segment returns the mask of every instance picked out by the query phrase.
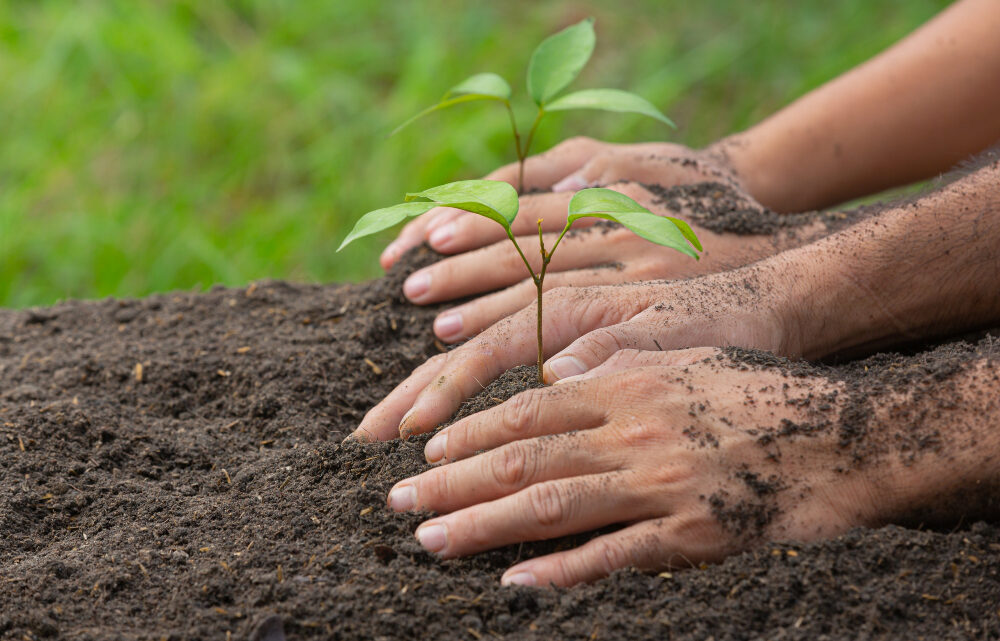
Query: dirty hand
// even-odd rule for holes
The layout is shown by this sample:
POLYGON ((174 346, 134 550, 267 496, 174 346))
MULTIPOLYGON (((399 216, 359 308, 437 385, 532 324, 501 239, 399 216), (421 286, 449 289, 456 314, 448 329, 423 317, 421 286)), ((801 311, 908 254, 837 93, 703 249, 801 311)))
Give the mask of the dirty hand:
MULTIPOLYGON (((543 230, 551 232, 559 232, 565 223, 567 206, 573 192, 586 187, 606 186, 625 181, 658 184, 664 186, 712 181, 739 188, 740 182, 720 144, 704 150, 693 150, 685 146, 669 143, 613 144, 582 137, 567 139, 548 151, 527 159, 525 170, 525 190, 552 192, 525 196, 521 198, 521 211, 512 227, 514 233, 524 235, 537 233, 536 219, 543 219, 543 230)), ((425 241, 435 250, 449 254, 480 248, 505 238, 504 231, 494 223, 479 216, 451 208, 437 208, 413 220, 402 229, 398 238, 387 246, 379 260, 386 270, 407 250, 425 241)), ((517 163, 502 167, 485 177, 516 184, 517 163)))
MULTIPOLYGON (((699 260, 649 242, 622 227, 602 225, 592 227, 593 219, 584 219, 588 228, 567 234, 549 266, 544 283, 545 290, 566 286, 606 285, 658 279, 678 279, 730 269, 752 262, 794 244, 802 243, 821 232, 818 225, 801 229, 795 234, 756 235, 752 236, 712 232, 692 222, 692 227, 706 249, 699 260)), ((434 323, 435 334, 445 342, 457 342, 475 335, 499 320, 521 309, 536 299, 537 291, 520 257, 508 240, 504 239, 488 246, 447 258, 411 274, 404 283, 403 292, 415 304, 430 304, 490 292, 481 297, 439 313, 434 323)), ((684 210, 672 211, 656 203, 653 194, 637 183, 619 183, 611 187, 644 204, 655 213, 686 218, 684 210)), ((540 253, 530 250, 538 244, 537 235, 521 236, 518 241, 536 273, 540 267, 540 253)), ((529 209, 527 218, 536 220, 536 205, 563 194, 523 197, 521 209, 529 209)), ((747 195, 738 207, 756 211, 760 206, 747 195)), ((558 234, 546 234, 546 245, 551 248, 558 234)), ((454 222, 471 222, 482 217, 472 216, 454 222)))
POLYGON ((388 496, 389 507, 398 511, 420 509, 444 514, 421 524, 415 533, 421 545, 447 559, 522 541, 543 540, 622 523, 626 527, 595 538, 580 547, 524 561, 507 570, 502 579, 505 584, 566 586, 597 579, 623 567, 660 570, 713 561, 766 540, 807 540, 831 537, 853 526, 874 524, 878 513, 873 498, 883 470, 879 465, 845 474, 851 456, 839 446, 835 428, 802 437, 782 436, 783 421, 801 424, 838 420, 842 384, 815 377, 790 376, 775 369, 755 371, 735 366, 719 349, 699 348, 674 352, 621 351, 590 373, 556 386, 523 392, 503 404, 468 417, 440 431, 424 448, 428 461, 448 463, 396 484, 388 496))
MULTIPOLYGON (((808 346, 802 343, 791 304, 798 299, 787 291, 781 277, 786 269, 784 253, 770 259, 738 270, 705 276, 695 280, 552 289, 543 296, 544 319, 545 377, 548 383, 593 369, 620 349, 667 350, 698 346, 735 346, 754 347, 791 355, 801 354, 808 346)), ((537 353, 536 330, 537 308, 532 305, 502 320, 458 348, 430 359, 416 370, 375 407, 370 410, 352 436, 364 440, 385 440, 428 432, 450 417, 461 403, 511 367, 533 362, 537 353)))

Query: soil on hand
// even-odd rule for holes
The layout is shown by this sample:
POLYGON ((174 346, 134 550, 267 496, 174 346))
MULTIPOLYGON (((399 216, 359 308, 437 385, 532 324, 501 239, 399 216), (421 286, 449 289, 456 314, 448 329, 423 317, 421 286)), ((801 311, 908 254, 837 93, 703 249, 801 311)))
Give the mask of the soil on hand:
MULTIPOLYGON (((519 559, 575 543, 567 540, 516 546, 445 563, 424 552, 412 536, 421 516, 392 514, 385 507, 386 492, 397 481, 425 469, 421 439, 366 445, 341 442, 368 409, 424 359, 442 350, 429 329, 435 309, 409 306, 398 292, 406 272, 435 258, 421 249, 384 279, 355 286, 305 286, 263 281, 243 290, 216 289, 204 294, 177 293, 133 301, 69 302, 43 309, 0 313, 0 638, 282 639, 479 639, 505 635, 530 639, 709 639, 1000 638, 1000 529, 988 523, 964 523, 947 532, 895 527, 856 530, 834 540, 810 545, 769 544, 712 566, 655 575, 623 570, 595 584, 561 591, 499 587, 501 572, 519 559)), ((500 402, 531 382, 530 369, 517 382, 486 387, 475 410, 500 402)), ((902 364, 934 363, 941 351, 869 361, 902 364)), ((731 355, 745 366, 790 366, 752 353, 731 355)), ((958 343, 946 353, 973 355, 985 344, 958 343)), ((855 378, 866 375, 856 364, 825 368, 855 378)))

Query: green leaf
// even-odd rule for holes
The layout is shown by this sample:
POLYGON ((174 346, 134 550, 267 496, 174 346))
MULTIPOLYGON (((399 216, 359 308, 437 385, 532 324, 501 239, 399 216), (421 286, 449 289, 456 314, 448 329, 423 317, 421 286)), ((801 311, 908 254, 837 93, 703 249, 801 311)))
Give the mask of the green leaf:
POLYGON ((574 80, 590 58, 595 45, 594 18, 588 18, 545 39, 534 51, 529 62, 527 77, 527 88, 535 103, 541 107, 556 95, 574 80))
POLYGON ((359 238, 380 232, 391 227, 408 218, 418 216, 437 206, 433 203, 425 202, 408 202, 372 211, 367 213, 359 219, 352 230, 337 249, 338 252, 350 243, 359 238))
POLYGON ((466 94, 443 100, 439 103, 425 109, 398 126, 387 137, 391 137, 417 120, 431 113, 457 104, 474 101, 483 100, 499 100, 493 96, 477 94, 466 94))
POLYGON ((484 100, 506 101, 510 98, 511 90, 509 84, 499 75, 491 73, 481 73, 472 76, 449 90, 440 102, 425 109, 395 128, 389 135, 389 138, 417 120, 433 112, 461 103, 484 100))
POLYGON ((419 198, 429 199, 438 205, 457 208, 484 216, 497 222, 509 231, 518 211, 519 203, 516 190, 507 182, 488 180, 465 180, 451 183, 406 195, 406 201, 412 201, 419 198))
POLYGON ((568 220, 569 225, 582 217, 595 217, 610 220, 621 224, 637 235, 651 242, 671 248, 698 259, 699 255, 687 242, 700 249, 700 244, 690 227, 684 224, 684 230, 672 218, 658 216, 624 194, 606 188, 592 188, 578 191, 570 201, 568 220))
POLYGON ((444 96, 443 101, 458 95, 474 95, 486 97, 491 97, 501 100, 508 100, 511 95, 511 89, 508 83, 500 76, 494 73, 480 73, 472 76, 448 91, 444 96))
POLYGON ((673 217, 667 216, 667 218, 675 223, 682 234, 692 245, 696 249, 703 252, 703 248, 694 231, 686 221, 673 217))
POLYGON ((587 89, 565 95, 546 105, 546 111, 556 111, 586 109, 592 109, 617 112, 642 114, 656 119, 672 127, 676 128, 674 123, 651 103, 645 99, 632 93, 615 89, 587 89))

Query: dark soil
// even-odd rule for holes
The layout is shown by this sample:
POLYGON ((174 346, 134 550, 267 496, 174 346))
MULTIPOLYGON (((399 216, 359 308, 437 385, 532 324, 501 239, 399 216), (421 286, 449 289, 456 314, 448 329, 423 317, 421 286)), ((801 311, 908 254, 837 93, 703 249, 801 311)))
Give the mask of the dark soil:
MULTIPOLYGON (((44 309, 0 313, 0 638, 282 639, 317 638, 351 639, 612 638, 699 639, 1000 638, 1000 529, 987 523, 960 523, 947 532, 894 527, 855 530, 832 541, 809 545, 769 544, 712 566, 654 576, 625 570, 592 585, 562 591, 499 587, 499 577, 512 562, 574 541, 517 546, 445 563, 424 552, 411 535, 422 517, 389 513, 385 495, 395 482, 425 468, 421 439, 369 445, 341 442, 368 409, 425 358, 441 350, 429 330, 434 309, 410 307, 398 293, 405 270, 434 259, 421 250, 385 279, 355 286, 306 286, 266 281, 242 290, 217 289, 205 294, 177 293, 133 301, 68 302, 44 309)), ((825 376, 912 388, 948 380, 950 365, 982 354, 983 343, 965 343, 907 356, 883 355, 859 365, 821 366, 825 376)), ((530 383, 534 371, 528 368, 487 389, 464 412, 494 404, 530 383)), ((815 368, 756 353, 730 353, 744 367, 815 368)), ((743 481, 763 495, 776 489, 756 476, 743 481)))
POLYGON ((673 211, 682 212, 687 221, 716 233, 731 233, 743 235, 769 235, 781 232, 794 235, 796 229, 818 222, 822 223, 830 233, 843 229, 870 214, 870 208, 861 208, 844 212, 822 211, 788 214, 780 214, 762 206, 731 186, 718 182, 704 182, 687 185, 664 187, 658 184, 642 184, 654 197, 652 202, 673 211))

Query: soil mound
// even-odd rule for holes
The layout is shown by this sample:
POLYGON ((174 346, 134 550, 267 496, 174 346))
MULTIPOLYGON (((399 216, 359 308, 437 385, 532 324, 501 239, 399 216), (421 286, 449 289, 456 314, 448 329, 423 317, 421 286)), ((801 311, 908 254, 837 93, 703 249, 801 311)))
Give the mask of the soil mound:
MULTIPOLYGON (((391 484, 424 468, 421 440, 367 445, 339 443, 369 408, 424 359, 442 349, 429 330, 434 309, 409 306, 398 293, 406 272, 435 258, 422 249, 386 278, 359 285, 306 286, 264 281, 239 290, 219 288, 204 294, 176 293, 142 299, 63 303, 50 308, 0 313, 0 638, 282 639, 321 638, 351 639, 612 638, 699 639, 1000 638, 1000 529, 980 522, 945 533, 897 527, 853 531, 832 541, 804 546, 772 544, 713 566, 655 576, 626 570, 595 584, 565 591, 499 587, 499 576, 516 559, 574 543, 570 540, 517 546, 445 563, 422 551, 412 535, 420 516, 390 514, 384 503, 391 484)), ((467 409, 481 409, 527 385, 530 375, 513 373, 513 380, 489 388, 467 409)), ((897 359, 934 359, 936 352, 926 352, 897 359)), ((976 348, 965 342, 949 352, 976 348)))

